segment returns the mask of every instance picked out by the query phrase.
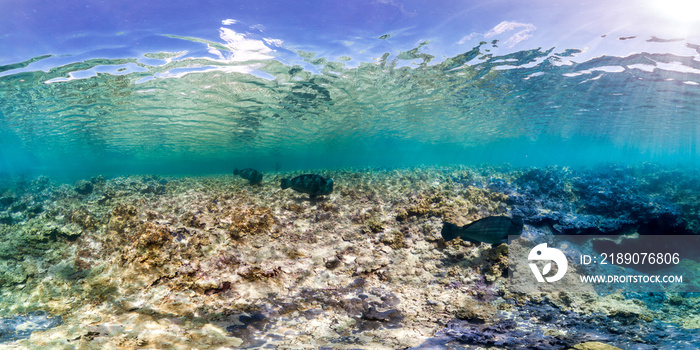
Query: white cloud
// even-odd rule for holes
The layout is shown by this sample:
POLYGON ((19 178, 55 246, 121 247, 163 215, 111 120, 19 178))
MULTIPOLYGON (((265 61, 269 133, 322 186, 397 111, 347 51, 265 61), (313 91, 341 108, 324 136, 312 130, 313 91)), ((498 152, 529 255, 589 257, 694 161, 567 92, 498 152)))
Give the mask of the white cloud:
POLYGON ((281 39, 265 38, 264 39, 265 43, 266 43, 269 45, 280 47, 282 46, 283 42, 281 39))
POLYGON ((532 37, 532 32, 536 31, 536 27, 532 24, 522 23, 510 21, 503 21, 484 35, 487 38, 502 34, 507 32, 516 31, 512 36, 504 41, 503 44, 508 47, 511 47, 520 42, 524 40, 528 39, 532 37))
POLYGON ((482 34, 473 32, 474 33, 472 33, 461 38, 457 43, 457 44, 461 45, 476 37, 481 36, 481 35, 482 34))
POLYGON ((230 61, 242 61, 268 59, 274 58, 270 54, 273 50, 266 46, 264 41, 246 38, 245 34, 238 33, 228 28, 220 28, 220 37, 226 42, 225 46, 233 53, 233 57, 229 58, 230 61))
POLYGON ((222 21, 222 25, 230 25, 235 24, 239 21, 232 19, 226 19, 222 21))
POLYGON ((414 16, 416 15, 415 10, 411 12, 406 11, 401 1, 397 0, 376 0, 376 3, 379 4, 392 6, 396 8, 402 13, 409 16, 414 16))

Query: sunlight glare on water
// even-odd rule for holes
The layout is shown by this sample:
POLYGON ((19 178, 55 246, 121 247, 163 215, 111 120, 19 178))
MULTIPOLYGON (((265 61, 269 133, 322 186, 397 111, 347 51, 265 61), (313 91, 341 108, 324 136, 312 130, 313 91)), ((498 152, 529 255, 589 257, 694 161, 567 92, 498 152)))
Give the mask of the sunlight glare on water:
POLYGON ((686 22, 681 24, 700 21, 700 3, 692 0, 650 0, 648 2, 654 10, 660 12, 665 17, 671 20, 675 21, 686 22))

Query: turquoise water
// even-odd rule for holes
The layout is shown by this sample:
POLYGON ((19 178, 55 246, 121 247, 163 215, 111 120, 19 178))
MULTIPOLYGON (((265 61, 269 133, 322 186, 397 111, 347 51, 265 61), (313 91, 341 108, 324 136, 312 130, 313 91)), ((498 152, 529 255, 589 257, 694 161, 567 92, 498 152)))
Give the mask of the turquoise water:
MULTIPOLYGON (((352 167, 399 167, 419 165, 506 163, 518 166, 622 164, 649 162, 696 167, 700 84, 698 49, 691 38, 661 37, 644 33, 666 34, 668 27, 631 28, 601 15, 614 16, 617 7, 600 5, 600 11, 580 13, 581 27, 560 26, 539 7, 495 13, 490 22, 466 11, 447 20, 440 13, 458 10, 453 4, 429 14, 405 14, 411 2, 322 8, 308 7, 308 16, 325 14, 329 23, 300 24, 305 16, 292 20, 266 6, 253 21, 227 20, 221 12, 216 22, 178 29, 164 24, 169 17, 184 15, 179 3, 169 12, 153 16, 148 24, 119 24, 128 30, 118 32, 89 18, 62 32, 53 48, 45 37, 46 52, 37 47, 8 52, 0 63, 0 173, 44 174, 71 180, 95 175, 228 173, 235 167, 255 167, 264 171, 352 167), (375 15, 387 21, 376 23, 359 14, 363 7, 386 10, 375 15), (351 8, 345 23, 329 21, 351 8), (399 27, 412 18, 423 27, 399 27), (533 22, 502 21, 523 17, 533 22)), ((496 11, 509 3, 499 2, 471 11, 496 11)), ((20 32, 6 35, 4 46, 21 39, 20 32)), ((114 12, 127 23, 132 12, 114 12)), ((36 34, 27 26, 25 35, 36 34)))

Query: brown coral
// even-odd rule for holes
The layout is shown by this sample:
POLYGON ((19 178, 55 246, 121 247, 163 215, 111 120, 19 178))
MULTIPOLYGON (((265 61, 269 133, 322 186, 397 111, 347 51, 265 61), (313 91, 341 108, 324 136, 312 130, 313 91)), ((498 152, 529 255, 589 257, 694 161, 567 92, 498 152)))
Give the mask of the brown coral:
POLYGON ((263 279, 271 278, 279 276, 282 271, 279 267, 264 269, 259 266, 253 266, 251 267, 247 267, 238 272, 239 275, 249 281, 255 281, 263 279))
POLYGON ((205 225, 194 213, 190 212, 187 212, 180 217, 180 221, 184 226, 196 228, 201 229, 205 227, 205 225))
POLYGON ((398 249, 406 247, 406 243, 405 242, 403 233, 394 231, 395 232, 389 232, 385 233, 381 236, 379 240, 383 243, 389 246, 394 249, 398 249))
POLYGON ((136 243, 137 247, 149 249, 156 249, 161 247, 168 242, 172 241, 172 234, 166 227, 158 225, 148 222, 147 222, 139 229, 141 230, 140 235, 136 243))
POLYGON ((247 236, 268 232, 275 222, 275 218, 269 208, 265 207, 253 207, 251 208, 235 210, 229 213, 231 224, 228 228, 228 231, 232 238, 237 239, 247 236))
POLYGON ((112 211, 112 216, 124 217, 125 218, 136 216, 137 212, 137 210, 134 206, 125 204, 118 204, 112 211))
POLYGON ((94 229, 97 223, 93 215, 83 206, 71 211, 69 217, 68 217, 71 222, 78 224, 81 228, 86 229, 94 229))
POLYGON ((505 243, 492 248, 489 252, 488 258, 490 265, 487 270, 485 274, 485 279, 489 282, 493 282, 497 279, 505 274, 507 270, 508 266, 508 247, 505 243))

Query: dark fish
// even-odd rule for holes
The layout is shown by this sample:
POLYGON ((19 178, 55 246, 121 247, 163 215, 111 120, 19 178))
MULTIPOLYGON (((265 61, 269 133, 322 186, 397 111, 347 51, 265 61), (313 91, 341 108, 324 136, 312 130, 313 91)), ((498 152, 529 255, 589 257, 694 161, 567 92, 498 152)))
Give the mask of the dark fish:
POLYGON ((291 179, 291 180, 285 178, 281 180, 281 188, 284 189, 291 188, 299 192, 309 194, 310 198, 313 198, 320 195, 329 195, 333 190, 333 178, 324 179, 322 176, 314 174, 304 174, 291 179))
POLYGON ((445 222, 441 232, 443 238, 447 241, 449 241, 459 237, 463 240, 473 242, 480 242, 494 244, 506 243, 509 235, 520 235, 523 228, 523 219, 519 215, 512 218, 505 216, 490 216, 476 221, 461 227, 453 224, 445 222))
POLYGON ((239 175, 243 178, 249 180, 250 185, 251 184, 258 184, 262 181, 263 175, 262 173, 256 170, 251 168, 247 168, 240 170, 236 168, 233 172, 234 175, 239 175))

